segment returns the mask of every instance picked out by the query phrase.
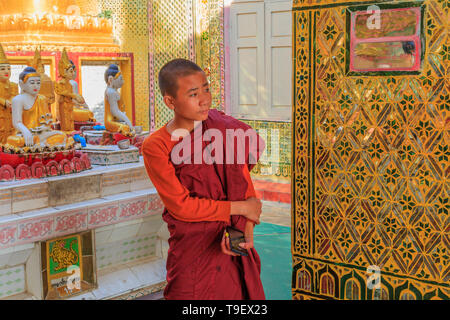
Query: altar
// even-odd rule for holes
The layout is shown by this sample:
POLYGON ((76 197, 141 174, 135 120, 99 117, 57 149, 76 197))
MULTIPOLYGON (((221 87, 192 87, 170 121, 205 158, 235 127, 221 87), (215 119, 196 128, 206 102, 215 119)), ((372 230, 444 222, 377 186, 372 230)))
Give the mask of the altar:
POLYGON ((82 262, 81 270, 82 274, 81 282, 86 284, 87 292, 71 297, 75 299, 99 299, 112 298, 139 290, 148 292, 161 289, 165 281, 165 257, 167 250, 167 236, 161 216, 163 205, 150 181, 147 177, 142 158, 137 163, 109 166, 93 165, 91 170, 80 173, 42 179, 0 183, 0 272, 5 273, 11 272, 14 276, 14 280, 8 287, 12 293, 20 291, 20 296, 28 299, 66 298, 71 294, 56 294, 52 292, 45 265, 50 253, 46 248, 48 240, 65 239, 69 236, 81 236, 81 241, 77 242, 82 262))

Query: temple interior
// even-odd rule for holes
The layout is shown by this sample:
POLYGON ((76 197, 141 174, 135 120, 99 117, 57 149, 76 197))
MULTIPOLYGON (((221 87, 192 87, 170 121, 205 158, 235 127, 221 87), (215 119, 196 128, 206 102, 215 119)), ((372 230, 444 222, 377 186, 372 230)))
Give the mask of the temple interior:
POLYGON ((166 62, 179 57, 196 62, 205 72, 210 85, 212 107, 253 127, 266 142, 265 152, 251 172, 256 194, 263 204, 261 225, 255 227, 255 244, 262 261, 261 277, 267 300, 421 300, 450 298, 449 140, 450 136, 449 83, 448 2, 439 0, 389 0, 367 3, 361 0, 10 0, 0 2, 0 300, 129 299, 160 299, 165 286, 169 233, 161 215, 164 206, 145 169, 141 149, 143 141, 173 118, 173 111, 166 107, 159 89, 158 73, 166 62))

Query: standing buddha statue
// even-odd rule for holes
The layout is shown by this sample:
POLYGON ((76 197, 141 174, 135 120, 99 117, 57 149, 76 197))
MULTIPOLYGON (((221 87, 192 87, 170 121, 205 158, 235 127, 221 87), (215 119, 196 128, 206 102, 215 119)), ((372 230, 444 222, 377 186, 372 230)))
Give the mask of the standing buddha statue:
POLYGON ((74 104, 73 99, 75 99, 78 103, 83 104, 85 103, 83 97, 78 94, 73 93, 73 89, 70 82, 73 78, 74 72, 74 67, 71 63, 68 57, 65 47, 58 65, 58 69, 60 76, 63 78, 57 82, 55 89, 57 95, 57 116, 60 123, 60 130, 67 132, 73 132, 75 128, 74 125, 74 104))
POLYGON ((108 84, 105 92, 105 102, 104 123, 106 130, 112 133, 119 133, 125 136, 130 137, 135 136, 134 128, 131 122, 125 113, 125 106, 121 94, 117 91, 123 86, 124 82, 123 77, 117 65, 111 64, 105 72, 105 82, 108 84))
POLYGON ((9 61, 7 58, 3 48, 0 43, 0 143, 4 144, 10 135, 14 134, 15 130, 12 123, 12 98, 18 94, 18 85, 15 83, 9 81, 11 74, 11 66, 9 61))
POLYGON ((41 88, 39 93, 47 98, 49 106, 55 103, 54 83, 50 77, 45 73, 45 69, 42 60, 40 50, 36 49, 34 58, 30 61, 29 66, 35 69, 40 76, 41 80, 41 88))

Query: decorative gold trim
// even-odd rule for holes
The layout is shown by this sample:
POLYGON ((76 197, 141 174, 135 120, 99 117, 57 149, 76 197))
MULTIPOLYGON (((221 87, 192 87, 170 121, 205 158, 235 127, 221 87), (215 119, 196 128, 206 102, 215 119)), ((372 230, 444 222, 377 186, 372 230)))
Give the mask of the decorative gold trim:
POLYGON ((0 64, 10 64, 10 63, 5 53, 5 51, 1 43, 0 44, 0 64))
POLYGON ((25 84, 29 78, 34 77, 39 77, 40 79, 40 75, 37 73, 30 73, 26 75, 25 76, 24 78, 23 81, 25 84))
POLYGON ((50 51, 57 51, 56 48, 60 48, 64 46, 71 47, 72 51, 75 46, 85 47, 85 50, 74 50, 77 51, 92 51, 92 48, 104 48, 105 50, 118 51, 119 47, 114 38, 112 20, 90 16, 65 15, 50 13, 39 14, 39 13, 30 14, 22 13, 13 14, 0 15, 0 42, 10 49, 15 51, 20 49, 24 50, 24 45, 39 43, 50 51))

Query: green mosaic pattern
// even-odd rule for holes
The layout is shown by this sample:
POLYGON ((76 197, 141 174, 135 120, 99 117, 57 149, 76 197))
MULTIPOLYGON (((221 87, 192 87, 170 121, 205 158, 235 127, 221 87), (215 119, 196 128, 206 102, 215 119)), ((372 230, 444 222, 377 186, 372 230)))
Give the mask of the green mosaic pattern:
POLYGON ((224 95, 224 54, 223 45, 224 41, 223 30, 223 0, 195 0, 195 17, 196 21, 195 40, 195 44, 196 62, 204 69, 210 83, 210 89, 212 96, 212 107, 223 111, 224 95))
POLYGON ((148 58, 149 54, 149 48, 148 44, 149 38, 149 32, 147 26, 148 17, 147 12, 147 0, 128 0, 124 1, 110 0, 77 0, 76 2, 81 9, 82 14, 93 15, 95 16, 102 12, 110 12, 112 18, 114 29, 114 35, 117 39, 120 45, 120 52, 132 52, 134 56, 134 81, 135 113, 136 125, 142 125, 144 130, 148 130, 150 121, 149 106, 149 62, 148 58))
POLYGON ((254 120, 248 120, 242 119, 243 122, 249 125, 261 135, 265 129, 266 135, 266 147, 267 161, 264 163, 261 161, 255 166, 251 173, 262 178, 273 178, 290 179, 291 173, 291 152, 292 148, 291 143, 292 143, 291 134, 292 126, 290 122, 274 122, 254 120), (275 147, 276 143, 279 150, 278 161, 274 158, 271 157, 272 151, 275 147), (278 139, 272 139, 272 134, 276 137, 276 133, 278 133, 278 139), (274 140, 274 144, 272 144, 272 140, 274 140))
POLYGON ((137 237, 135 237, 119 241, 106 244, 99 247, 96 250, 97 264, 99 270, 106 267, 115 266, 119 264, 127 263, 155 255, 156 241, 156 234, 148 235, 137 237))
POLYGON ((6 297, 14 295, 25 292, 25 266, 23 265, 13 267, 0 270, 0 299, 6 298, 6 297))
POLYGON ((164 64, 175 58, 182 58, 189 59, 193 48, 189 48, 189 41, 192 19, 192 4, 189 6, 190 1, 178 0, 169 1, 165 0, 157 0, 149 2, 149 6, 152 6, 150 11, 153 15, 151 20, 153 24, 151 29, 153 30, 152 49, 153 66, 150 67, 153 71, 154 93, 154 113, 155 129, 158 129, 166 124, 173 116, 173 111, 166 107, 163 101, 163 98, 159 90, 158 78, 158 74, 164 64))

